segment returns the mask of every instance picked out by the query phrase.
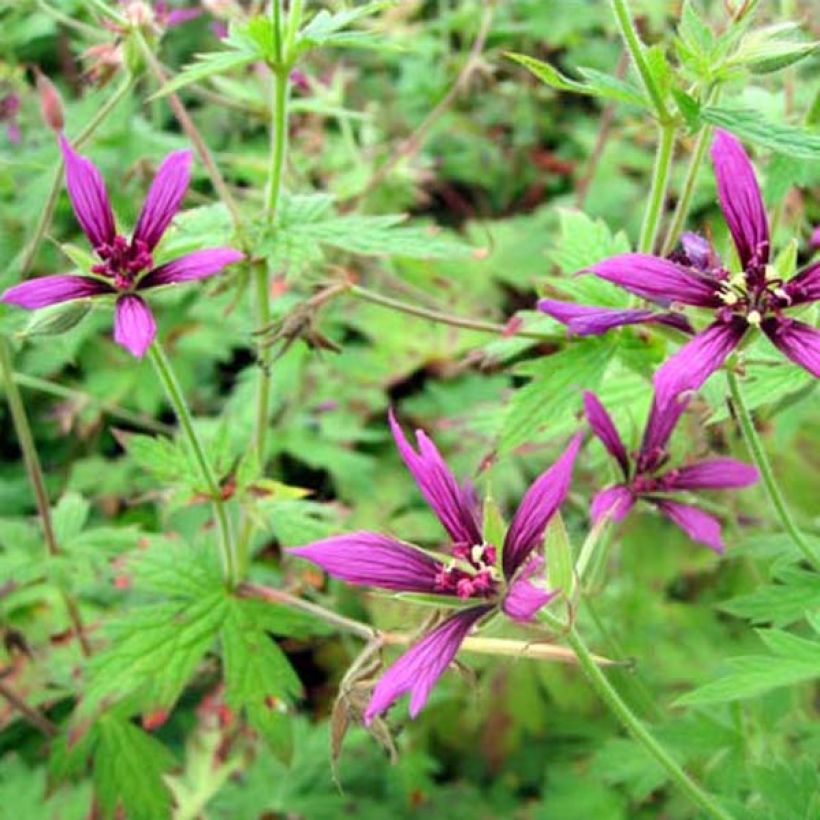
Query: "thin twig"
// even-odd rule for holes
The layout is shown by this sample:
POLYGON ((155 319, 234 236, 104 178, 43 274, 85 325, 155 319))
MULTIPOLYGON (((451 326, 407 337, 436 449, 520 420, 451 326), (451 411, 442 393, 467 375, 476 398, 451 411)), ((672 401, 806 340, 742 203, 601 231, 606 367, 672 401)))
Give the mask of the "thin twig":
POLYGON ((36 728, 49 738, 57 735, 59 731, 58 727, 35 708, 30 706, 0 679, 0 695, 5 699, 16 709, 36 728))
POLYGON ((401 142, 391 157, 381 166, 376 171, 364 189, 345 203, 345 210, 352 209, 382 183, 402 160, 410 158, 420 150, 428 133, 437 122, 448 111, 462 91, 468 84, 473 74, 480 64, 481 57, 492 23, 494 8, 493 0, 485 0, 484 9, 477 34, 466 60, 452 86, 440 101, 427 115, 411 135, 401 142))

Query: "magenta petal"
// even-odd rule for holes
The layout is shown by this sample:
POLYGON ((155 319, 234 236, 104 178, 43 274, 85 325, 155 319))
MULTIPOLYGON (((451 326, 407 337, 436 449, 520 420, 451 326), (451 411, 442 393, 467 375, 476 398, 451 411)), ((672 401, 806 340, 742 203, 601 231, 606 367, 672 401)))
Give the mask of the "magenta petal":
POLYGON ((542 298, 538 303, 538 309, 566 325, 569 333, 578 336, 598 335, 606 332, 614 327, 644 323, 657 323, 674 327, 685 332, 692 332, 691 325, 683 315, 672 312, 659 313, 649 309, 623 309, 589 306, 542 298))
POLYGON ((77 219, 92 245, 95 249, 111 243, 116 233, 114 218, 109 199, 101 174, 91 161, 75 152, 66 138, 61 134, 59 140, 65 164, 65 173, 67 190, 77 219))
POLYGON ((720 264, 720 260, 708 240, 695 233, 689 232, 683 232, 680 237, 681 246, 686 257, 690 264, 699 271, 708 271, 716 267, 720 264))
POLYGON ((345 535, 328 538, 303 546, 289 549, 288 553, 309 560, 334 577, 355 585, 370 586, 400 591, 430 593, 436 591, 435 577, 443 569, 443 565, 423 552, 396 540, 376 533, 360 531, 345 535))
POLYGON ((585 412, 588 421, 593 431, 608 451, 618 462, 625 476, 628 476, 629 468, 629 460, 627 452, 619 433, 607 411, 595 394, 585 390, 583 397, 585 412))
POLYGON ((164 160, 157 171, 142 207, 133 235, 133 241, 143 241, 150 252, 156 246, 176 213, 189 186, 192 154, 188 149, 170 153, 164 160))
POLYGON ((385 671, 375 688, 365 713, 365 723, 369 725, 375 717, 385 712, 400 697, 408 691, 411 695, 409 713, 414 719, 426 703, 435 684, 455 657, 462 642, 477 621, 494 608, 490 604, 460 611, 446 620, 405 653, 385 671))
POLYGON ((510 584, 507 591, 502 604, 502 609, 508 616, 517 621, 524 622, 530 622, 538 611, 556 596, 557 592, 543 589, 532 582, 532 577, 537 574, 542 574, 545 563, 544 558, 540 555, 532 553, 527 563, 510 584))
POLYGON ((719 297, 717 283, 674 262, 660 257, 637 253, 626 253, 603 260, 587 268, 593 273, 637 295, 664 305, 675 302, 702 307, 720 307, 722 303, 719 297))
POLYGON ((598 524, 606 515, 612 522, 619 522, 629 513, 634 504, 634 498, 627 487, 619 484, 599 491, 594 497, 590 507, 590 516, 593 524, 598 524))
POLYGON ((184 8, 180 9, 175 9, 168 12, 164 20, 165 26, 169 28, 178 26, 190 22, 199 17, 204 13, 204 9, 192 8, 184 8))
POLYGON ((242 253, 234 249, 223 247, 216 247, 192 252, 169 262, 149 272, 138 284, 140 289, 190 281, 209 277, 218 273, 226 266, 237 262, 245 257, 242 253))
POLYGON ((721 207, 735 243, 741 263, 745 270, 753 260, 764 265, 769 260, 769 234, 766 212, 753 167, 741 143, 727 131, 718 129, 715 134, 711 150, 721 207))
POLYGON ((416 437, 419 453, 414 450, 405 437, 391 409, 389 413, 389 421, 396 444, 406 465, 416 481, 425 498, 455 543, 474 545, 483 543, 474 491, 468 485, 461 488, 434 444, 423 431, 417 430, 416 437))
POLYGON ((772 317, 762 322, 762 328, 773 344, 787 357, 811 373, 815 378, 820 378, 820 331, 802 322, 793 319, 772 317))
POLYGON ((505 538, 502 559, 504 575, 508 579, 512 578, 518 569, 541 542, 547 524, 564 500, 569 489, 575 460, 581 444, 582 434, 578 433, 572 440, 557 461, 534 481, 522 500, 511 522, 505 538))
POLYGON ((791 305, 797 305, 820 300, 820 261, 811 264, 799 272, 790 280, 784 284, 783 289, 789 297, 791 305))
POLYGON ((115 292, 103 282, 92 278, 72 275, 52 275, 29 280, 7 289, 0 297, 0 301, 29 309, 36 309, 62 302, 115 292))
POLYGON ((653 381, 660 406, 686 392, 698 390, 714 371, 721 367, 731 352, 736 348, 747 329, 745 321, 739 318, 727 323, 720 321, 714 323, 698 334, 665 362, 654 374, 653 381))
POLYGON ((689 396, 679 394, 660 400, 657 393, 653 397, 652 405, 645 429, 638 458, 638 472, 651 472, 665 456, 668 441, 678 421, 689 403, 689 396))
POLYGON ((156 335, 156 323, 153 315, 147 304, 138 296, 131 294, 127 294, 118 298, 115 309, 114 340, 137 358, 142 358, 152 343, 156 335))
POLYGON ((737 488, 749 486, 759 481, 759 472, 754 466, 731 458, 715 458, 699 462, 670 471, 661 477, 665 488, 675 490, 737 488))
POLYGON ((660 510, 693 540, 704 544, 717 552, 722 553, 725 549, 722 538, 720 524, 718 520, 696 507, 673 501, 653 499, 653 501, 660 510))

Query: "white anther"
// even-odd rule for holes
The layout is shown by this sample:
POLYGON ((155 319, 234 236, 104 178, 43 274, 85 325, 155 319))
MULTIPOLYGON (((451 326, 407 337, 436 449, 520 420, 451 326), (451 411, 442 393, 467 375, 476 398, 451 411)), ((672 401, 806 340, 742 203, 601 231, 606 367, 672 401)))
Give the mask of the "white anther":
POLYGON ((484 549, 482 545, 473 545, 471 549, 471 559, 472 563, 477 564, 483 564, 484 549))
POLYGON ((738 295, 733 292, 724 292, 720 294, 720 298, 726 305, 731 306, 735 305, 739 300, 738 295))
POLYGON ((747 322, 751 325, 755 326, 759 326, 761 322, 762 318, 761 314, 757 310, 753 310, 748 313, 746 317, 747 322))

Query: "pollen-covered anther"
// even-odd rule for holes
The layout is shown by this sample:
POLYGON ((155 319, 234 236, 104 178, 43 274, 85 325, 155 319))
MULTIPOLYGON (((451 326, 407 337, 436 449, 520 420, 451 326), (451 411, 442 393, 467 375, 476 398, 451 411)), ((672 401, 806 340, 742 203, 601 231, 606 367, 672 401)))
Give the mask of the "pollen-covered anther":
POLYGON ((720 293, 720 297, 721 301, 728 306, 733 306, 737 304, 739 300, 739 298, 737 294, 731 291, 725 291, 720 293))
POLYGON ((754 326, 759 327, 762 320, 762 317, 759 311, 753 310, 747 314, 746 319, 749 324, 754 326))
POLYGON ((741 271, 731 275, 728 281, 730 286, 735 288, 739 288, 745 290, 747 286, 747 280, 745 272, 741 271))

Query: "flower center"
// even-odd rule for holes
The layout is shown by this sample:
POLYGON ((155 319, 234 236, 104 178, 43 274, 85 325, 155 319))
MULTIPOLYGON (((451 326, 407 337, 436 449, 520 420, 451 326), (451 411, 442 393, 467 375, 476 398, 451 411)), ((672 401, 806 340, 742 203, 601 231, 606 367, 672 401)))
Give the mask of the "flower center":
POLYGON ((738 315, 749 324, 757 327, 766 316, 778 313, 789 305, 791 300, 783 288, 783 280, 772 265, 753 264, 745 271, 728 276, 720 285, 720 298, 724 306, 719 312, 720 319, 727 322, 738 315))
POLYGON ((498 589, 495 566, 497 554, 494 545, 474 545, 458 544, 453 547, 452 552, 455 560, 448 566, 443 565, 435 580, 435 591, 443 593, 455 594, 460 598, 464 599, 472 597, 489 597, 496 593, 498 589), (461 562, 460 567, 455 561, 461 562))
POLYGON ((112 278, 114 287, 120 290, 127 291, 133 289, 137 276, 141 271, 149 269, 153 264, 151 253, 146 243, 142 240, 137 239, 130 243, 124 236, 117 235, 111 243, 95 248, 96 255, 103 261, 91 267, 92 272, 112 278))

